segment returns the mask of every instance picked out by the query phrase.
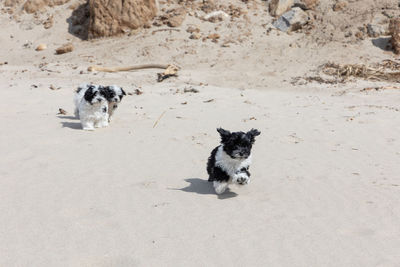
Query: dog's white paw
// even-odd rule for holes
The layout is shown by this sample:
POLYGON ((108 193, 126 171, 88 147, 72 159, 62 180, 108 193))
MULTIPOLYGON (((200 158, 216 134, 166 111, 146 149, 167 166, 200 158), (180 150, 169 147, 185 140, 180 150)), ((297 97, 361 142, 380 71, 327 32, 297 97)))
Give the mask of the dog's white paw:
POLYGON ((101 123, 100 122, 99 127, 107 127, 109 125, 108 121, 106 121, 101 123))
POLYGON ((95 123, 94 127, 99 128, 107 127, 109 124, 107 120, 103 121, 100 121, 96 123, 95 123))
POLYGON ((83 131, 84 130, 93 131, 95 126, 93 123, 94 122, 81 122, 82 126, 83 131))
POLYGON ((240 173, 235 175, 234 180, 237 184, 242 185, 248 184, 250 183, 250 179, 246 173, 240 173))
POLYGON ((228 187, 228 183, 224 182, 220 182, 214 181, 213 183, 215 190, 217 194, 222 194, 227 188, 228 187))

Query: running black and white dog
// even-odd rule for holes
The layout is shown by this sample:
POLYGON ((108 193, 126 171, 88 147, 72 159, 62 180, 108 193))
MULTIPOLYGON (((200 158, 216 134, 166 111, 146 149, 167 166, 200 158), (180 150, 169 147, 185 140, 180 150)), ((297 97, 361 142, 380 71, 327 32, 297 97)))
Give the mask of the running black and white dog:
POLYGON ((235 183, 240 185, 244 185, 250 183, 250 174, 249 169, 251 162, 251 153, 252 145, 254 144, 256 136, 260 135, 260 131, 256 129, 252 129, 246 133, 242 132, 230 132, 221 128, 217 129, 221 137, 221 144, 212 151, 207 164, 207 171, 209 175, 208 181, 213 183, 213 185, 217 194, 222 194, 227 188, 229 184, 235 183))
MULTIPOLYGON (((110 121, 112 116, 117 108, 122 99, 126 94, 124 90, 121 87, 113 85, 111 86, 105 86, 89 84, 83 84, 78 87, 74 96, 75 110, 75 116, 80 118, 82 123, 83 128, 86 130, 92 129, 94 127, 106 127, 110 121), (87 118, 89 117, 96 122, 102 120, 106 117, 108 123, 93 123, 93 126, 84 127, 83 123, 87 124, 87 118), (99 99, 105 100, 100 104, 99 99), (97 101, 93 102, 96 97, 97 101)), ((90 121, 89 124, 92 124, 90 121)))

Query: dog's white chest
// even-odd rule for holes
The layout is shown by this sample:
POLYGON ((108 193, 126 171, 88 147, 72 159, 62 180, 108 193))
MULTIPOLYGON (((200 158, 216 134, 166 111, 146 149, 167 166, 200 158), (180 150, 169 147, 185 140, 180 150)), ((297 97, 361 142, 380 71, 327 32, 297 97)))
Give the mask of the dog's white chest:
POLYGON ((248 158, 241 160, 243 159, 234 159, 229 156, 223 149, 223 148, 222 144, 218 149, 215 158, 215 166, 217 166, 224 170, 231 177, 243 168, 246 168, 250 166, 251 162, 251 154, 248 158))

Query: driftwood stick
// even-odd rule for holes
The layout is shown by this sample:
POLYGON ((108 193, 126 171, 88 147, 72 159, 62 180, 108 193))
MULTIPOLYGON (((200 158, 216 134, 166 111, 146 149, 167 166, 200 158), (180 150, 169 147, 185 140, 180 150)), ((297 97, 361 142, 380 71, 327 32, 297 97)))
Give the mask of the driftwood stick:
POLYGON ((111 68, 106 67, 96 66, 96 65, 88 67, 88 71, 93 71, 110 72, 129 71, 134 70, 147 69, 151 68, 166 69, 171 65, 169 64, 143 64, 141 65, 134 66, 120 67, 109 67, 111 68))
POLYGON ((166 31, 178 31, 179 33, 180 29, 166 28, 162 28, 164 29, 159 29, 152 31, 152 35, 153 35, 157 32, 166 31))
POLYGON ((158 123, 165 114, 166 113, 166 109, 159 117, 154 124, 153 127, 154 129, 156 127, 158 123))

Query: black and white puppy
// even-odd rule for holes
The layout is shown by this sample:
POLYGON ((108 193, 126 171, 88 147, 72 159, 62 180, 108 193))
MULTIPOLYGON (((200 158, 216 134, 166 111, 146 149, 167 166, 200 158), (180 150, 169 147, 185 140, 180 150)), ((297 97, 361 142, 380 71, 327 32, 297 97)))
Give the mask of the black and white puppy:
POLYGON ((81 84, 77 89, 74 96, 75 110, 75 115, 78 119, 79 115, 79 106, 86 92, 90 88, 94 88, 98 89, 101 94, 105 97, 108 102, 108 120, 110 123, 111 118, 118 106, 122 99, 126 94, 124 90, 120 87, 115 85, 110 86, 106 86, 89 84, 81 84))
POLYGON ((108 102, 108 107, 109 121, 111 121, 111 118, 116 109, 117 109, 118 105, 122 100, 123 96, 127 95, 126 94, 124 90, 120 87, 115 85, 113 85, 109 86, 101 87, 105 92, 108 102))
MULTIPOLYGON (((76 111, 79 115, 81 122, 83 130, 94 130, 94 128, 104 127, 108 126, 108 102, 105 94, 103 90, 99 89, 99 87, 94 85, 89 85, 84 92, 83 97, 80 102, 76 111)), ((83 93, 79 91, 77 94, 83 93)))
POLYGON ((235 183, 240 185, 244 185, 250 183, 250 174, 249 169, 251 162, 251 153, 252 145, 254 144, 256 136, 260 135, 260 131, 256 129, 252 129, 246 133, 242 132, 230 132, 221 128, 216 129, 220 133, 221 139, 221 144, 212 151, 207 164, 207 171, 209 175, 208 181, 213 183, 213 185, 217 194, 223 193, 227 188, 229 184, 235 183))

